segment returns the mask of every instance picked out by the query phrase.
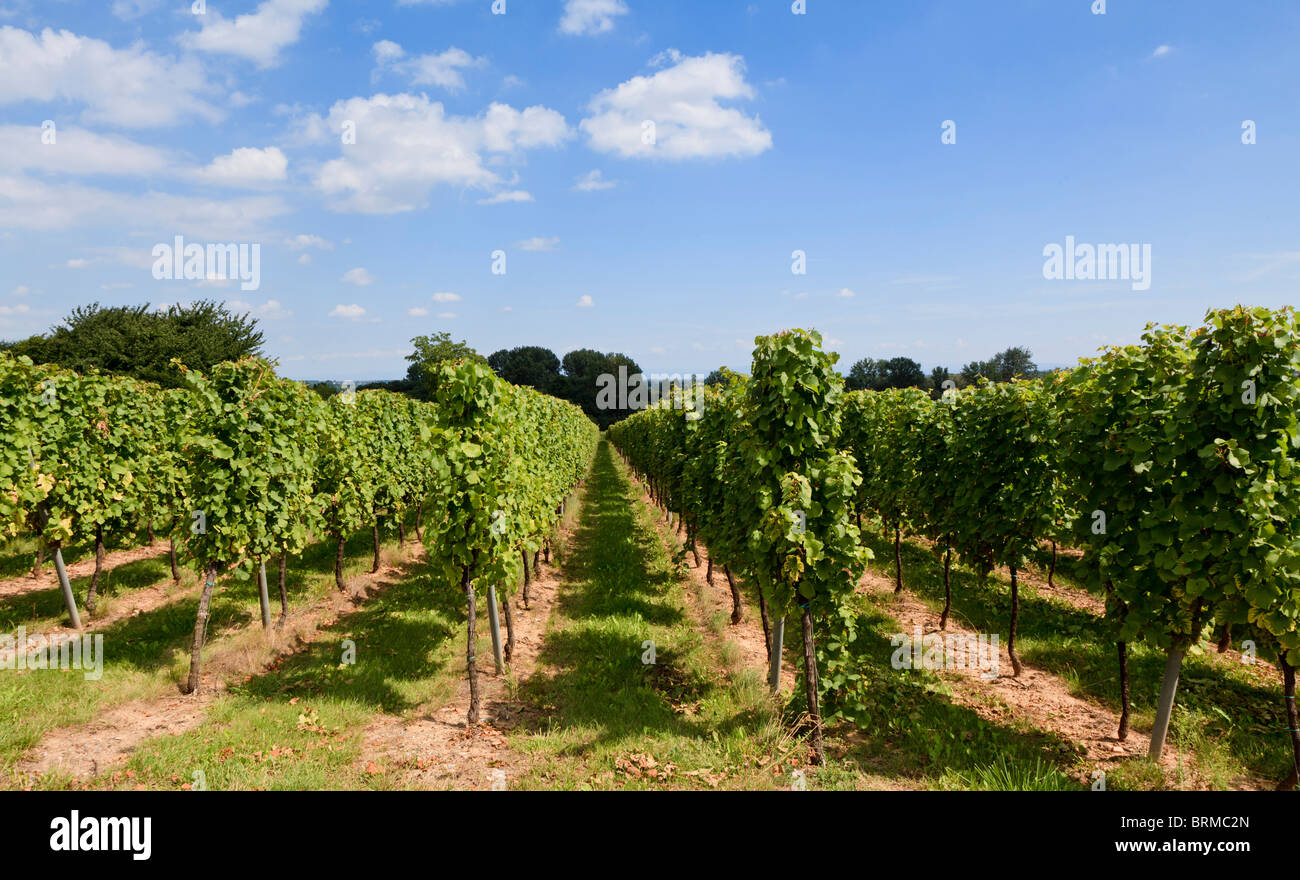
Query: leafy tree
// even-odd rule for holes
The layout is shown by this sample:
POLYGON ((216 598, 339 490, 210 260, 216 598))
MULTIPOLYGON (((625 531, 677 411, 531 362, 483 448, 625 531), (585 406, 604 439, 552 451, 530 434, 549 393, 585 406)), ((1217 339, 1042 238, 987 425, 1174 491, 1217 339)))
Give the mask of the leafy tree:
POLYGON ((845 381, 844 386, 846 390, 851 391, 873 389, 880 388, 883 376, 883 364, 871 358, 863 358, 853 364, 845 381))
POLYGON ((412 339, 413 351, 405 357, 410 364, 407 374, 407 381, 410 386, 409 394, 418 399, 428 401, 435 399, 441 364, 467 359, 486 364, 486 360, 464 341, 454 342, 448 332, 443 331, 432 335, 421 335, 412 339))
POLYGON ((909 358, 900 356, 886 360, 861 359, 853 365, 845 382, 845 389, 850 390, 884 390, 892 388, 926 387, 926 377, 919 363, 909 358))
POLYGON ((10 350, 14 355, 30 357, 34 362, 54 364, 79 372, 98 371, 129 376, 169 387, 182 387, 182 373, 172 364, 173 358, 191 369, 207 371, 219 363, 260 355, 264 337, 251 317, 231 312, 225 304, 205 300, 187 305, 172 305, 162 312, 147 305, 102 307, 97 303, 77 307, 46 335, 39 335, 11 344, 10 350))
POLYGON ((582 408, 585 414, 603 429, 628 414, 628 410, 602 409, 597 406, 597 395, 602 375, 618 376, 620 366, 625 367, 628 378, 642 372, 641 368, 629 357, 620 353, 603 353, 590 349, 579 349, 566 354, 562 361, 564 376, 564 398, 582 408))
POLYGON ((933 398, 937 399, 942 396, 944 389, 944 383, 951 381, 956 385, 956 381, 946 366, 936 366, 931 371, 929 378, 929 389, 933 398))
POLYGON ((515 385, 531 387, 548 394, 557 395, 562 389, 562 377, 560 373, 560 360, 551 350, 538 346, 521 346, 509 350, 501 349, 488 356, 487 363, 499 377, 515 385))
POLYGON ((1016 378, 1036 378, 1040 372, 1032 359, 1032 351, 1022 347, 1011 347, 997 354, 987 361, 976 361, 967 364, 962 368, 960 386, 974 385, 981 377, 993 382, 1006 382, 1016 378))

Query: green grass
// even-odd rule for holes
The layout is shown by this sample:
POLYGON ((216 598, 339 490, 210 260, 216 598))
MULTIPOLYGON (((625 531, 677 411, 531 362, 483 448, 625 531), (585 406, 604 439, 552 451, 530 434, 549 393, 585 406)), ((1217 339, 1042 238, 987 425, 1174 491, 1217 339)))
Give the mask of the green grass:
MULTIPOLYGON (((1197 755, 1196 773, 1217 788, 1228 788, 1235 779, 1252 774, 1278 780, 1289 772, 1292 763, 1280 687, 1262 686, 1252 672, 1208 650, 1200 649, 1189 654, 1184 663, 1170 735, 1172 743, 1197 755)), ((1119 712, 1118 666, 1115 645, 1102 619, 1089 611, 1038 594, 1022 580, 1017 648, 1023 660, 1064 678, 1075 694, 1119 712)), ((956 618, 973 631, 1000 634, 1005 642, 1010 613, 1010 582, 995 574, 983 583, 975 572, 953 565, 953 607, 956 618)), ((1165 661, 1164 653, 1144 643, 1129 645, 1130 693, 1135 727, 1150 729, 1165 661)), ((904 588, 939 611, 943 602, 942 560, 927 548, 906 540, 903 545, 904 588)), ((893 574, 893 547, 877 531, 865 530, 865 541, 877 555, 873 566, 893 574)), ((1077 563, 1061 555, 1056 574, 1057 584, 1078 588, 1077 563)), ((1176 788, 1187 775, 1188 767, 1181 773, 1173 773, 1163 784, 1176 788)), ((1150 787, 1150 772, 1142 778, 1141 787, 1150 787)))
MULTIPOLYGON (((38 544, 35 536, 23 535, 0 542, 0 580, 30 575, 35 562, 38 544)), ((143 524, 138 532, 127 530, 106 533, 105 538, 105 548, 107 552, 140 547, 146 543, 146 531, 143 524)), ((94 540, 83 540, 63 546, 64 565, 70 565, 83 559, 94 557, 94 540)), ((42 570, 47 573, 53 572, 53 556, 47 549, 43 556, 42 570)), ((165 541, 166 533, 162 528, 156 528, 156 537, 165 541)))
MULTIPOLYGON (((0 670, 0 716, 8 721, 0 727, 0 774, 14 785, 14 764, 49 729, 87 722, 106 709, 133 699, 160 695, 175 687, 188 671, 189 651, 197 608, 197 596, 192 593, 141 615, 123 619, 103 629, 104 665, 102 679, 87 682, 80 670, 0 670)), ((208 652, 227 634, 233 635, 259 625, 256 580, 241 581, 223 578, 212 600, 208 652)), ((310 546, 298 560, 291 560, 287 585, 291 608, 311 601, 333 589, 333 542, 320 542, 310 546)), ((346 548, 345 573, 367 569, 372 547, 369 534, 362 532, 350 539, 346 548)), ((271 584, 273 608, 278 613, 275 583, 271 584)), ((277 573, 273 564, 268 573, 272 579, 277 573)))
POLYGON ((356 765, 364 726, 380 714, 407 714, 430 701, 436 705, 452 697, 464 663, 457 655, 463 624, 463 599, 455 584, 435 583, 428 571, 409 566, 399 581, 321 631, 313 642, 272 669, 235 687, 218 701, 200 726, 184 734, 147 740, 124 767, 135 775, 128 778, 121 774, 98 780, 97 785, 174 788, 193 783, 198 770, 209 789, 352 789, 389 787, 389 775, 370 775, 356 765), (341 664, 344 639, 356 643, 356 664, 341 664))
MULTIPOLYGON (((67 623, 68 617, 61 589, 57 586, 0 598, 0 631, 7 632, 21 625, 32 631, 47 630, 67 623)), ((165 555, 123 564, 101 574, 96 612, 102 615, 108 612, 115 601, 129 591, 171 581, 171 571, 168 559, 165 555)), ((93 623, 95 617, 85 610, 85 600, 92 577, 88 575, 70 580, 83 624, 93 623)), ((195 582, 194 577, 187 577, 184 582, 191 584, 195 582)))
POLYGON ((949 789, 992 791, 1076 791, 1080 789, 1079 784, 1060 773, 1057 769, 1037 759, 1032 763, 1010 761, 1004 756, 999 756, 997 762, 967 771, 949 771, 940 780, 940 788, 949 789))
POLYGON ((564 580, 540 658, 541 667, 558 671, 537 673, 520 686, 521 697, 535 707, 530 725, 510 735, 510 744, 527 755, 527 770, 510 787, 559 789, 624 788, 788 787, 788 775, 757 766, 790 744, 755 674, 725 678, 718 669, 726 664, 705 641, 703 630, 687 607, 682 576, 605 442, 600 444, 572 541, 563 554, 564 580), (655 664, 642 663, 645 641, 654 641, 655 664))

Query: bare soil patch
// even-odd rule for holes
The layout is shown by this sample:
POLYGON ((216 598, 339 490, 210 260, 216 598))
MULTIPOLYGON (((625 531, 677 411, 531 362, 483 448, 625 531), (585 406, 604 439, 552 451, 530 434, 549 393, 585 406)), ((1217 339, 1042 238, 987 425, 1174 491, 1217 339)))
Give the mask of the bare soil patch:
POLYGON ((190 695, 171 693, 112 706, 87 724, 49 730, 16 767, 19 774, 35 777, 51 771, 79 778, 95 776, 128 757, 146 740, 160 735, 179 735, 200 725, 212 703, 233 684, 243 682, 313 642, 322 628, 330 625, 368 597, 399 581, 424 554, 423 545, 414 542, 403 549, 385 549, 381 556, 381 570, 375 574, 365 573, 348 578, 346 594, 334 591, 304 608, 291 611, 282 628, 264 631, 257 625, 209 634, 209 647, 205 650, 203 675, 198 693, 190 695))
MULTIPOLYGON (((509 747, 505 734, 525 722, 534 708, 514 695, 518 690, 512 687, 536 673, 548 622, 560 590, 561 574, 557 564, 542 562, 542 575, 531 580, 529 608, 524 607, 521 590, 509 597, 514 618, 515 646, 506 674, 497 675, 491 650, 476 652, 484 719, 475 725, 469 725, 466 718, 469 701, 468 678, 460 674, 454 699, 442 705, 421 707, 410 716, 382 715, 370 723, 363 731, 360 764, 368 774, 389 773, 396 788, 479 790, 508 789, 511 781, 524 769, 527 758, 509 747)), ((558 544, 568 544, 577 513, 571 501, 565 524, 559 530, 558 544)), ((480 631, 489 624, 484 592, 479 593, 477 615, 480 631)), ((502 639, 506 638, 504 609, 501 617, 502 639)), ((457 637, 463 646, 464 626, 457 629, 457 637)), ((456 669, 464 670, 463 658, 456 669)))
MULTIPOLYGON (((34 578, 29 574, 0 581, 0 598, 59 587, 58 579, 54 571, 51 557, 47 554, 39 577, 34 578)), ((156 557, 168 552, 169 546, 165 539, 139 547, 106 552, 101 570, 105 572, 122 565, 144 559, 156 557)), ((93 552, 90 556, 65 566, 70 580, 91 575, 96 567, 93 552)))
MULTIPOLYGON (((1132 728, 1123 744, 1117 740, 1118 715, 1107 708, 1071 694, 1067 684, 1056 675, 1024 663, 1021 676, 1012 677, 1012 667, 1005 643, 999 642, 999 676, 986 680, 978 669, 945 670, 937 674, 952 687, 956 700, 990 721, 1004 724, 1010 721, 1020 720, 1039 730, 1054 733, 1080 747, 1086 767, 1075 774, 1083 781, 1090 781, 1093 771, 1111 769, 1127 759, 1146 756, 1150 746, 1149 733, 1132 728)), ((893 579, 868 570, 858 588, 898 620, 906 635, 918 627, 926 634, 938 633, 939 614, 910 594, 893 595, 893 579)), ((1194 760, 1167 744, 1160 763, 1172 775, 1183 766, 1185 788, 1208 788, 1208 784, 1194 773, 1194 760)), ((977 636, 951 616, 944 634, 977 636)), ((1255 780, 1242 780, 1240 788, 1257 788, 1255 780)))

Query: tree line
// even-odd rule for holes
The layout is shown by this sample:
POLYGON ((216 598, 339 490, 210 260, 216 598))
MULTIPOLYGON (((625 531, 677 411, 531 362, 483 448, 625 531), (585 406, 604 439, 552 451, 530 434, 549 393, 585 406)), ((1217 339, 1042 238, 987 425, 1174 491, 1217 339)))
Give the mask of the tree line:
MULTIPOLYGON (((191 369, 207 371, 218 364, 263 355, 264 337, 251 315, 234 313, 223 303, 207 300, 158 308, 149 305, 104 307, 97 303, 77 307, 47 333, 12 342, 0 342, 0 350, 78 372, 94 369, 174 388, 184 386, 183 374, 172 362, 178 360, 191 369)), ((404 378, 363 383, 356 390, 382 389, 423 401, 435 400, 440 365, 465 358, 488 366, 499 378, 576 404, 603 429, 630 414, 630 410, 598 409, 596 393, 600 375, 617 375, 621 365, 630 377, 643 371, 627 354, 584 348, 560 356, 545 346, 529 345, 497 350, 484 357, 464 340, 455 341, 447 331, 414 337, 404 378)), ((1012 346, 989 359, 967 363, 955 372, 938 365, 927 374, 916 360, 902 356, 886 359, 863 358, 854 363, 843 380, 846 391, 921 388, 937 399, 945 389, 973 386, 982 378, 998 383, 1041 376, 1030 349, 1012 346)), ((320 396, 327 399, 343 389, 337 380, 307 383, 320 396)), ((705 381, 709 386, 724 382, 724 370, 714 370, 705 381)))

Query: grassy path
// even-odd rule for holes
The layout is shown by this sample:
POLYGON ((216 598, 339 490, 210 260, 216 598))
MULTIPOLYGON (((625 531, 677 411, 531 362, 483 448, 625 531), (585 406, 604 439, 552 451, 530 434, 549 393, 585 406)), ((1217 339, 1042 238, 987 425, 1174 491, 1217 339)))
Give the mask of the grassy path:
POLYGON ((564 577, 535 675, 521 685, 520 696, 536 707, 528 727, 510 736, 511 747, 527 756, 519 778, 510 780, 511 788, 782 788, 790 785, 790 759, 781 756, 800 751, 783 731, 775 708, 767 699, 756 675, 725 676, 725 663, 705 637, 691 605, 687 572, 673 563, 644 506, 636 502, 632 486, 605 442, 598 450, 573 538, 562 558, 564 577))

